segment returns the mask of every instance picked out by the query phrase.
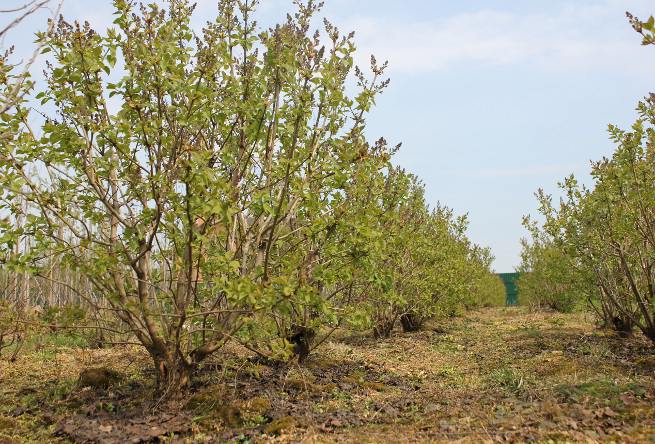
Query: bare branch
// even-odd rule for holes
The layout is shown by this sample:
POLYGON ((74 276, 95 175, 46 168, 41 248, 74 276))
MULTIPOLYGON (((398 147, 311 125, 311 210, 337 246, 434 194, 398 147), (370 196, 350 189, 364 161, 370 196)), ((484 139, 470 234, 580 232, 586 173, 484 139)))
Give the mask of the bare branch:
MULTIPOLYGON (((23 68, 22 72, 17 76, 18 80, 1 99, 0 104, 0 114, 7 112, 10 108, 14 106, 23 98, 26 93, 23 89, 24 84, 28 77, 31 68, 42 51, 46 41, 44 36, 38 43, 30 58, 23 68)), ((4 38, 7 32, 14 28, 26 18, 40 9, 45 7, 51 0, 43 0, 35 4, 23 14, 15 19, 0 31, 0 38, 4 38)), ((56 25, 56 18, 59 14, 63 5, 64 0, 60 0, 49 21, 46 36, 50 35, 53 32, 56 25)))

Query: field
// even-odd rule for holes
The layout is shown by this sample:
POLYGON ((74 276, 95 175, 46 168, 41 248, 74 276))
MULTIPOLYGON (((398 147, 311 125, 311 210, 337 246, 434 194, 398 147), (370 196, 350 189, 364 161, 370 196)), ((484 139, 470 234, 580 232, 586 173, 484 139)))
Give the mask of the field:
POLYGON ((532 313, 518 307, 476 311, 414 334, 395 332, 389 340, 378 341, 342 332, 316 351, 303 366, 271 367, 259 362, 237 347, 230 347, 222 360, 208 363, 197 378, 190 396, 163 406, 150 397, 153 379, 146 354, 131 346, 91 350, 73 347, 54 339, 32 347, 14 363, 0 363, 0 442, 135 442, 159 439, 164 442, 622 442, 655 442, 655 357, 651 346, 640 336, 627 339, 594 328, 589 319, 579 314, 532 313), (81 388, 79 381, 80 369, 105 367, 118 372, 94 388, 81 388))

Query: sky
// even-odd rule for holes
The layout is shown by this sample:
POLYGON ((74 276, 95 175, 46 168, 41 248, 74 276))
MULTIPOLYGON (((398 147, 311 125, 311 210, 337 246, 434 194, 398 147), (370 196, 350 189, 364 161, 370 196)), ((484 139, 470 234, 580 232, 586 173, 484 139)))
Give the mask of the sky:
MULTIPOLYGON (((404 144, 393 162, 418 175, 424 182, 430 204, 443 203, 461 214, 468 213, 470 221, 469 236, 475 242, 491 248, 496 259, 493 267, 499 272, 510 272, 519 264, 520 238, 528 235, 521 225, 522 215, 536 214, 537 204, 534 193, 539 187, 557 196, 557 182, 572 173, 588 184, 591 160, 611 155, 613 148, 606 131, 609 122, 627 128, 635 119, 637 102, 654 89, 655 47, 641 47, 640 39, 627 22, 625 10, 643 19, 655 13, 655 0, 327 0, 321 13, 345 32, 356 31, 357 62, 365 68, 372 53, 381 61, 388 60, 391 82, 368 119, 368 136, 373 140, 383 136, 391 143, 404 144)), ((87 20, 98 31, 112 25, 111 0, 64 0, 62 11, 66 20, 87 20)), ((30 54, 35 32, 43 27, 49 11, 42 11, 5 38, 4 48, 14 43, 18 54, 30 54)), ((291 0, 262 0, 257 18, 266 27, 282 20, 293 7, 291 0)), ((216 0, 199 0, 194 24, 198 29, 215 14, 216 0)), ((0 10, 20 4, 21 0, 0 0, 0 10)))

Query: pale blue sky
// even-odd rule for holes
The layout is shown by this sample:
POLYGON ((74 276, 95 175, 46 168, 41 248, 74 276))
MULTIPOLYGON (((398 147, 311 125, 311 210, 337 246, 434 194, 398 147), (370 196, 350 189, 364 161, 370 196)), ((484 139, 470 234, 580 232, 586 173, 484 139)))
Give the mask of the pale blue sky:
MULTIPOLYGON (((385 136, 391 143, 404 142, 395 162, 422 177, 431 203, 443 202, 460 213, 470 213, 470 236, 474 241, 491 247, 496 258, 495 269, 510 272, 519 262, 519 239, 526 234, 521 226, 521 215, 536 212, 535 190, 540 187, 555 193, 557 181, 572 172, 588 181, 589 160, 611 154, 612 148, 605 131, 608 122, 626 126, 634 120, 636 101, 654 89, 655 48, 641 48, 639 36, 631 29, 624 15, 626 9, 643 18, 655 12, 655 0, 327 0, 323 13, 344 31, 355 30, 362 65, 373 52, 380 60, 389 60, 391 83, 369 120, 369 137, 385 136)), ((98 30, 112 21, 111 0, 65 0, 63 11, 66 18, 87 20, 98 30)), ((16 42, 19 55, 29 52, 32 35, 46 16, 45 12, 8 37, 3 46, 16 42)), ((292 0, 261 0, 260 19, 265 25, 284 18, 292 0)), ((197 13, 199 25, 213 15, 215 0, 200 0, 197 13)), ((22 2, 18 0, 0 0, 0 10, 22 2)))

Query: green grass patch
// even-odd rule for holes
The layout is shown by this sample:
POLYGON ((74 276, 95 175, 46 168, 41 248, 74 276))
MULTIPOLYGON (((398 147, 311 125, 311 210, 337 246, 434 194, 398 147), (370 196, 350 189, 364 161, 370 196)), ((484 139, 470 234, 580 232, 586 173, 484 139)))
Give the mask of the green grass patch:
POLYGON ((509 367, 502 367, 491 371, 488 378, 489 381, 492 386, 498 387, 506 391, 514 392, 515 393, 520 391, 525 388, 526 382, 526 378, 520 370, 509 367))
POLYGON ((645 389, 637 383, 630 382, 625 384, 619 384, 609 379, 601 379, 594 381, 589 381, 584 383, 572 385, 566 384, 559 385, 555 387, 555 392, 566 401, 578 402, 585 398, 591 397, 606 400, 612 404, 621 396, 630 393, 638 397, 643 397, 646 393, 645 389))

